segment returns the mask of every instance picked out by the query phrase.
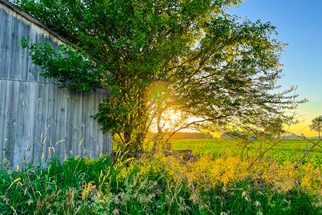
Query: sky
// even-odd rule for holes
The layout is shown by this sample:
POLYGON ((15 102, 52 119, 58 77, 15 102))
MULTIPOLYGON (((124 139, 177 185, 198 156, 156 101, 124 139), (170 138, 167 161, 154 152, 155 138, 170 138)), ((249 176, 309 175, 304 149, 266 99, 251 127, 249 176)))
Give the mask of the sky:
POLYGON ((265 22, 270 22, 277 27, 278 34, 277 38, 288 45, 285 49, 281 59, 283 66, 284 77, 280 80, 280 84, 285 88, 293 85, 298 87, 297 92, 301 98, 307 98, 308 102, 301 105, 297 111, 297 115, 301 122, 297 125, 291 127, 290 130, 297 134, 304 134, 310 136, 316 135, 316 132, 311 131, 308 126, 312 119, 322 114, 322 0, 245 0, 238 8, 234 7, 230 8, 230 13, 255 21, 259 19, 265 22))

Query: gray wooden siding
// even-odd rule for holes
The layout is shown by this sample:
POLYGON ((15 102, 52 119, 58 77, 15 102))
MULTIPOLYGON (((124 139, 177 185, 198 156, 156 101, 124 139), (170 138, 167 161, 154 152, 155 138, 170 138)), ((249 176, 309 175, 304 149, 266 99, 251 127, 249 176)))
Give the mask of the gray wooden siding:
POLYGON ((21 45, 22 38, 28 38, 35 42, 47 41, 54 45, 61 42, 61 40, 51 36, 49 32, 26 19, 4 4, 0 3, 0 161, 8 160, 12 167, 26 163, 35 163, 33 164, 45 163, 53 156, 59 157, 62 160, 69 156, 87 156, 93 158, 106 153, 111 153, 112 148, 111 135, 102 133, 98 124, 92 117, 97 111, 99 103, 104 96, 101 92, 94 92, 86 94, 74 94, 65 89, 59 89, 53 79, 45 79, 39 75, 39 67, 33 64, 27 49, 23 49, 21 45))

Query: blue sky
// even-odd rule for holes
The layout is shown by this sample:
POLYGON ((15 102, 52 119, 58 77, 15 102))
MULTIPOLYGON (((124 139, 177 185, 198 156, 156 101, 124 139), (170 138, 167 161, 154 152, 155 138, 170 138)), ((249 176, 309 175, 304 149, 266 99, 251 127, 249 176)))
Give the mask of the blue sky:
POLYGON ((309 102, 300 106, 298 111, 299 115, 306 121, 297 126, 298 132, 310 133, 308 129, 303 128, 315 117, 322 114, 322 0, 246 0, 237 8, 231 8, 230 12, 239 16, 248 18, 253 21, 258 19, 271 22, 276 27, 279 34, 277 37, 279 40, 288 44, 280 61, 284 64, 283 70, 284 76, 280 83, 285 87, 293 85, 298 86, 298 92, 301 98, 307 98, 309 102))

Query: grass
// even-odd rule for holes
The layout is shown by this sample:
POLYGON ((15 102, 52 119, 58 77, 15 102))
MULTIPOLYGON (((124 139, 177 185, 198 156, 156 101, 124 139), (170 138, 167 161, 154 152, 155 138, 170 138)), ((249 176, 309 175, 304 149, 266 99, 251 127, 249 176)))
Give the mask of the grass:
MULTIPOLYGON (((4 168, 0 169, 0 206, 1 214, 222 214, 321 214, 321 198, 316 194, 296 185, 289 186, 283 191, 274 186, 274 179, 261 177, 254 178, 251 172, 247 175, 235 173, 234 158, 223 160, 204 157, 194 162, 185 162, 178 158, 157 154, 143 157, 137 161, 111 163, 109 158, 102 158, 97 160, 79 159, 72 158, 61 164, 54 160, 46 169, 36 168, 11 171, 4 168)), ((278 183, 283 183, 278 175, 278 183)))
POLYGON ((75 158, 71 158, 63 163, 53 160, 47 168, 33 167, 22 167, 16 170, 9 170, 4 164, 0 168, 0 214, 125 214, 218 214, 223 215, 238 214, 322 214, 322 183, 321 148, 316 148, 300 166, 294 169, 294 164, 306 149, 306 143, 298 140, 287 140, 279 144, 263 159, 270 162, 259 162, 251 166, 253 160, 258 154, 258 149, 263 150, 272 143, 266 142, 255 142, 247 144, 248 150, 244 156, 240 156, 243 146, 242 142, 230 141, 200 140, 174 140, 173 149, 191 149, 196 155, 187 161, 176 155, 166 155, 162 153, 146 154, 134 160, 117 160, 113 162, 107 156, 94 160, 75 158))
MULTIPOLYGON (((182 139, 180 140, 172 140, 173 146, 171 147, 175 150, 191 150, 197 154, 202 154, 209 153, 216 157, 225 156, 237 156, 241 155, 244 145, 238 141, 230 140, 201 139, 182 139)), ((287 164, 297 162, 306 152, 307 148, 307 144, 305 140, 299 139, 288 139, 280 142, 269 151, 265 154, 264 158, 269 159, 283 163, 287 164)), ((248 143, 247 148, 244 153, 245 156, 251 157, 255 157, 261 152, 273 144, 272 142, 255 141, 251 143, 248 143)), ((322 165, 322 147, 317 147, 304 159, 303 163, 310 163, 316 166, 322 165)), ((308 142, 308 147, 312 147, 312 144, 308 142)))

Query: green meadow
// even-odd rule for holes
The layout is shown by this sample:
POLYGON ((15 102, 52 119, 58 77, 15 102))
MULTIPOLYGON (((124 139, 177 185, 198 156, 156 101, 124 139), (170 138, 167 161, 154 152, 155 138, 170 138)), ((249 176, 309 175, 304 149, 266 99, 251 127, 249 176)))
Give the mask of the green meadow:
MULTIPOLYGON (((255 141, 246 143, 233 140, 202 139, 177 139, 172 141, 172 149, 177 150, 191 150, 195 154, 210 154, 215 157, 226 156, 242 156, 250 158, 259 156, 269 148, 273 147, 260 157, 266 160, 272 160, 280 162, 285 164, 289 163, 293 163, 299 161, 313 145, 313 142, 317 142, 317 139, 311 139, 310 138, 311 142, 301 139, 290 139, 270 141, 266 140, 262 141, 255 141)), ((313 150, 309 152, 305 158, 302 163, 311 163, 318 166, 322 164, 322 147, 316 146, 313 150)))

